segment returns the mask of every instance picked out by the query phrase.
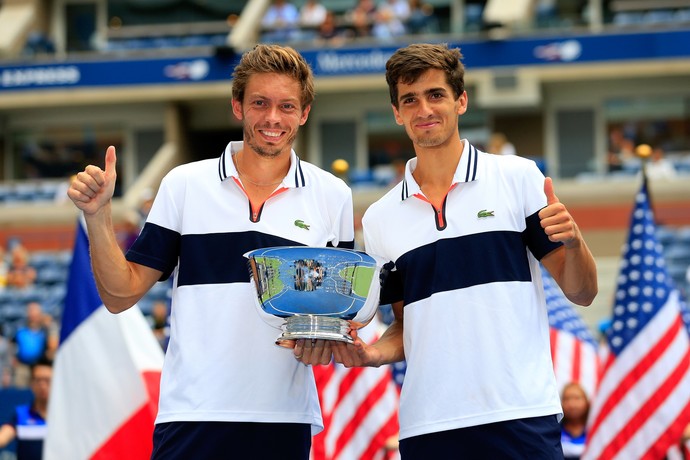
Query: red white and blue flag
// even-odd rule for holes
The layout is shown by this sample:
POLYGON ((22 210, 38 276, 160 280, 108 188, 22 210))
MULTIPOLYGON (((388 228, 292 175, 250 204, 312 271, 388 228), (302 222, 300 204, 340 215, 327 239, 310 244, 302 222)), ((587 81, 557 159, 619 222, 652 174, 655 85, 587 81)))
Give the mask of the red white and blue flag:
POLYGON ((578 382, 591 399, 594 395, 599 381, 600 365, 599 355, 597 342, 587 325, 570 302, 563 294, 560 288, 548 272, 542 266, 542 278, 547 306, 550 329, 551 354, 558 387, 561 390, 567 383, 578 382))
POLYGON ((149 459, 152 449, 152 433, 158 405, 159 383, 163 360, 163 352, 139 308, 135 306, 117 315, 110 314, 103 305, 98 294, 90 264, 88 238, 81 220, 77 228, 73 257, 70 267, 63 313, 60 343, 55 360, 49 407, 48 433, 44 443, 44 460, 85 459, 149 459))
POLYGON ((591 407, 587 439, 583 460, 634 459, 663 459, 671 446, 678 445, 683 430, 690 421, 690 337, 687 320, 687 310, 665 266, 662 249, 656 237, 656 229, 645 180, 636 199, 627 243, 624 248, 612 317, 612 324, 607 333, 608 354, 599 386, 591 407))
MULTIPOLYGON (((390 366, 386 365, 378 368, 364 367, 346 368, 340 364, 332 363, 326 366, 314 366, 314 370, 325 427, 323 431, 313 438, 311 460, 368 460, 397 458, 397 447, 390 449, 386 446, 392 441, 397 444, 399 391, 393 379, 390 366)), ((380 323, 376 317, 358 333, 365 342, 372 343, 378 336, 380 323)))

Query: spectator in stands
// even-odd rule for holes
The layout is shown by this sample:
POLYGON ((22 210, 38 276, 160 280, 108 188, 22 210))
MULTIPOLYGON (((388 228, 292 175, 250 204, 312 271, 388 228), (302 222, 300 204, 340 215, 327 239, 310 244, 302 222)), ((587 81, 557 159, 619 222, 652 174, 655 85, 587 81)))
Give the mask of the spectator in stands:
POLYGON ((637 161, 634 151, 634 141, 626 136, 621 128, 613 128, 609 134, 609 142, 607 160, 608 172, 616 172, 631 167, 632 163, 637 161))
POLYGON ((49 312, 44 312, 42 316, 44 328, 47 332, 47 338, 45 356, 46 359, 53 361, 55 357, 59 344, 60 326, 53 316, 49 312))
POLYGON ((346 37, 345 35, 338 26, 336 22, 336 17, 334 12, 328 11, 325 19, 319 27, 318 31, 317 42, 330 45, 331 46, 339 46, 345 41, 346 37))
POLYGON ((376 19, 376 5, 373 0, 358 0, 356 6, 347 12, 346 17, 351 25, 354 37, 367 37, 371 36, 371 31, 376 19))
POLYGON ((328 12, 327 8, 318 0, 307 0, 300 9, 299 20, 299 24, 302 30, 303 38, 314 39, 318 34, 319 28, 327 18, 328 12))
POLYGON ((501 155, 516 155, 516 150, 513 144, 509 141, 504 133, 500 132, 495 132, 490 136, 488 144, 488 152, 491 153, 501 155))
POLYGON ((286 42, 295 39, 298 33, 299 11, 295 5, 286 0, 274 0, 263 16, 261 23, 263 30, 262 37, 262 41, 267 42, 286 42))
POLYGON ((549 328, 539 262, 548 270, 570 302, 589 306, 597 293, 596 263, 570 213, 555 195, 552 180, 543 176, 533 161, 518 157, 493 155, 478 151, 459 135, 459 119, 469 108, 461 52, 441 44, 413 44, 393 52, 385 67, 394 118, 412 140, 416 156, 406 164, 405 180, 368 208, 362 220, 366 250, 396 264, 382 287, 381 304, 392 302, 395 320, 375 344, 366 345, 352 329, 355 344, 332 343, 335 360, 349 366, 377 366, 405 359, 407 366, 400 401, 400 450, 402 458, 516 458, 563 459, 557 415, 561 412, 560 397, 550 355, 549 328))
POLYGON ((389 187, 393 187, 402 181, 404 178, 407 160, 401 157, 397 157, 392 159, 391 164, 394 174, 388 184, 389 187))
POLYGON ((672 179, 676 177, 677 173, 673 162, 666 157, 663 147, 657 145, 653 149, 649 160, 645 166, 647 177, 651 179, 672 179))
POLYGON ((565 385, 561 394, 561 403, 563 410, 563 417, 561 421, 561 442, 563 449, 565 460, 578 460, 582 454, 584 450, 586 439, 586 426, 590 405, 586 392, 580 384, 576 382, 572 382, 565 385))
POLYGON ((383 40, 389 40, 406 34, 407 32, 405 25, 410 15, 410 6, 407 0, 387 0, 378 6, 375 18, 375 23, 372 30, 372 34, 377 38, 383 40))
POLYGON ((170 335, 169 312, 168 306, 165 301, 159 300, 154 302, 151 308, 151 314, 149 318, 149 322, 154 335, 165 352, 167 349, 170 335))
POLYGON ((48 356, 54 356, 55 350, 50 348, 56 348, 57 344, 55 340, 50 338, 51 332, 45 321, 45 317, 41 304, 36 301, 31 301, 26 305, 25 324, 17 329, 13 340, 15 348, 14 356, 15 360, 14 369, 14 385, 18 387, 25 387, 29 385, 30 371, 30 366, 42 359, 48 356))
POLYGON ((438 19, 435 15, 433 5, 427 3, 422 0, 410 0, 410 15, 406 25, 410 34, 433 34, 439 32, 439 26, 438 19))
POLYGON ((12 380, 13 376, 13 359, 14 359, 12 346, 5 334, 4 329, 5 329, 4 325, 0 324, 0 389, 12 386, 13 382, 12 380))
POLYGON ((53 54, 55 51, 55 45, 48 35, 42 31, 37 30, 31 32, 27 37, 25 45, 22 54, 26 57, 32 58, 42 54, 53 54))
POLYGON ((0 291, 4 290, 8 282, 7 278, 9 270, 9 265, 6 258, 6 251, 4 246, 0 244, 0 291))
POLYGON ((129 210, 125 212, 118 234, 117 232, 118 243, 125 253, 131 246, 137 238, 143 223, 140 218, 140 214, 133 210, 129 210))
POLYGON ((35 282, 37 275, 36 269, 29 264, 29 251, 20 242, 11 249, 11 262, 7 274, 7 286, 17 289, 25 289, 33 286, 35 282))
POLYGON ((546 28, 557 26, 559 22, 558 17, 557 0, 537 0, 535 6, 535 18, 537 27, 546 28))
MULTIPOLYGON (((125 257, 115 242, 110 205, 116 179, 116 150, 111 145, 106 152, 105 169, 90 164, 73 182, 68 194, 84 215, 89 234, 92 265, 101 298, 108 311, 122 313, 142 298, 158 281, 173 277, 170 342, 166 353, 160 388, 159 409, 154 435, 152 459, 226 458, 231 451, 234 458, 265 458, 308 459, 312 435, 323 428, 312 370, 298 362, 293 342, 284 344, 294 352, 275 346, 277 330, 257 317, 254 289, 248 275, 245 253, 263 247, 293 245, 354 247, 352 192, 342 180, 298 158, 291 146, 309 115, 314 95, 313 75, 305 59, 290 47, 261 44, 243 54, 232 75, 232 112, 243 125, 243 142, 230 142, 218 160, 209 159, 179 166, 165 176, 141 234, 125 257), (302 214, 309 219, 309 231, 292 224, 302 214)), ((297 341, 306 358, 318 352, 330 357, 330 348, 319 341, 306 348, 297 341)))
POLYGON ((47 432, 47 427, 46 423, 52 376, 52 362, 48 360, 40 360, 31 366, 31 390, 33 394, 33 400, 30 404, 20 405, 15 408, 13 421, 0 426, 0 448, 3 448, 16 439, 17 440, 16 455, 17 460, 42 460, 43 442, 47 432))
POLYGON ((138 207, 138 211, 140 219, 140 227, 143 227, 144 224, 152 207, 155 196, 154 190, 150 188, 147 188, 142 191, 140 198, 140 201, 138 207))

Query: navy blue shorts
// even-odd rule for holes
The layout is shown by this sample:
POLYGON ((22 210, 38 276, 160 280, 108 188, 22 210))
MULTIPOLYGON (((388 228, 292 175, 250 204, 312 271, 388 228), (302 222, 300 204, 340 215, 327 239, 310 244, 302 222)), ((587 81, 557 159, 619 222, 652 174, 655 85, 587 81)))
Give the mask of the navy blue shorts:
POLYGON ((209 422, 170 422, 156 425, 154 431, 152 460, 198 460, 247 459, 266 460, 285 459, 308 460, 311 443, 311 427, 307 424, 283 423, 209 422))
POLYGON ((399 446, 401 458, 405 460, 452 459, 472 459, 513 460, 521 459, 528 460, 563 460, 563 454, 560 440, 561 429, 556 416, 547 416, 507 421, 421 435, 401 440, 399 446))

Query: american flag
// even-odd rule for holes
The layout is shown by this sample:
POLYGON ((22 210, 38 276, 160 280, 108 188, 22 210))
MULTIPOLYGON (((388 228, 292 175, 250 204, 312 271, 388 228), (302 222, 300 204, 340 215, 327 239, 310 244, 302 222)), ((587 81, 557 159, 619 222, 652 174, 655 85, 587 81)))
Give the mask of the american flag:
POLYGON ((653 213, 650 203, 645 179, 636 200, 627 243, 624 248, 613 311, 612 326, 607 333, 608 358, 604 364, 602 377, 591 408, 587 441, 583 460, 606 459, 663 459, 671 446, 679 444, 683 430, 690 420, 690 344, 688 326, 682 315, 684 306, 665 266, 661 247, 657 239, 653 213))
POLYGON ((550 329, 551 352, 558 388, 561 389, 570 382, 579 382, 590 399, 594 396, 598 384, 600 367, 597 342, 586 324, 572 305, 563 294, 556 282, 546 270, 542 268, 542 278, 546 299, 550 329))
MULTIPOLYGON (((393 379, 390 366, 382 366, 378 368, 362 367, 348 369, 341 365, 333 362, 327 366, 315 366, 314 370, 325 427, 324 431, 313 438, 311 458, 315 460, 372 460, 397 458, 398 411, 399 391, 393 379)), ((376 317, 358 333, 365 342, 372 343, 378 336, 381 323, 376 317)))

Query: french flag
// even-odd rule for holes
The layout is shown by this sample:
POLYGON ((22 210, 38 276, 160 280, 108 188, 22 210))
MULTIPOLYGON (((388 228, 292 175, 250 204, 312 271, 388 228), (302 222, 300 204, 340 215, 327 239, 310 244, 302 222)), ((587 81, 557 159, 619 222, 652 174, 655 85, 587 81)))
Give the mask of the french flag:
POLYGON ((48 430, 44 444, 43 458, 47 460, 82 459, 148 459, 151 453, 153 428, 158 406, 159 384, 164 355, 140 309, 136 305, 125 312, 115 315, 106 310, 98 294, 90 264, 88 237, 81 218, 76 233, 73 258, 69 270, 60 337, 60 345, 56 354, 48 413, 48 430))

